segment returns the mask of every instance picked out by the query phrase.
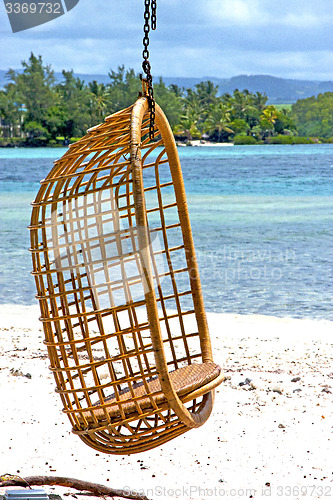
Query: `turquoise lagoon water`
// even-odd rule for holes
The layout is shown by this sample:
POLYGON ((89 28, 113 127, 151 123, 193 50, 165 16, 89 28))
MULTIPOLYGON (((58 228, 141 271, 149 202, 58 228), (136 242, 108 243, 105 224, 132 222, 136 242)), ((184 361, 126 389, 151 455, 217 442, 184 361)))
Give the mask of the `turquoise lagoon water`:
MULTIPOLYGON (((333 254, 332 237, 333 194, 332 189, 333 145, 299 145, 285 146, 184 147, 179 149, 187 194, 194 239, 198 258, 205 302, 207 311, 249 314, 263 314, 304 318, 332 319, 331 287, 333 254)), ((0 303, 36 304, 34 282, 30 274, 29 233, 30 205, 39 187, 39 180, 46 176, 54 160, 65 153, 65 149, 0 149, 0 303)))

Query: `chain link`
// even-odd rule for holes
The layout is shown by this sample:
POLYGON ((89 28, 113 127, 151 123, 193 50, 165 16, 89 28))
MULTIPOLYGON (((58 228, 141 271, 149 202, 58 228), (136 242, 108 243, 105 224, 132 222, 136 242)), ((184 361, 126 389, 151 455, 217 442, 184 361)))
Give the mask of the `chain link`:
POLYGON ((151 66, 149 60, 149 52, 148 48, 149 44, 149 36, 150 28, 155 31, 156 27, 156 0, 145 0, 144 3, 145 7, 144 16, 144 27, 143 29, 144 33, 143 44, 144 48, 143 53, 143 59, 142 68, 146 75, 147 85, 147 96, 150 113, 149 134, 149 138, 154 139, 155 112, 155 104, 151 71, 151 66))
POLYGON ((156 0, 151 0, 151 29, 154 30, 156 29, 156 0))

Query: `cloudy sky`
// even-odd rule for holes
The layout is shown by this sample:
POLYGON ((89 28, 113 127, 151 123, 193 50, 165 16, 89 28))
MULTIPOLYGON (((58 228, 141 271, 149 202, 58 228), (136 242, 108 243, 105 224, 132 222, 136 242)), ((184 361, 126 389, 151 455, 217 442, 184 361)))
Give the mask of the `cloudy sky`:
MULTIPOLYGON (((154 75, 201 77, 213 76, 222 78, 245 74, 266 74, 287 78, 318 80, 333 80, 333 12, 331 0, 158 0, 157 30, 151 34, 150 59, 154 75)), ((142 48, 143 0, 80 0, 77 6, 63 16, 41 26, 17 33, 12 33, 3 2, 0 1, 0 69, 19 68, 21 60, 27 60, 31 51, 38 55, 56 71, 74 69, 76 73, 104 74, 120 65, 140 71, 142 48)))

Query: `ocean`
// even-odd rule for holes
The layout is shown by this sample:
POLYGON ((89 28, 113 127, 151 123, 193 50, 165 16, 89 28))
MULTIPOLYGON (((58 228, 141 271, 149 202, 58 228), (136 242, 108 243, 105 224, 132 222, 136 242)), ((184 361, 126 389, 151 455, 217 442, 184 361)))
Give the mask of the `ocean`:
MULTIPOLYGON (((283 317, 325 319, 333 319, 331 293, 333 255, 332 234, 333 197, 332 187, 333 144, 320 145, 203 147, 179 147, 195 244, 199 265, 206 309, 211 312, 243 314, 262 314, 283 317)), ((34 279, 30 276, 31 264, 29 233, 27 227, 30 222, 31 204, 39 188, 39 181, 46 176, 54 161, 64 153, 66 149, 0 149, 0 304, 36 304, 34 279)))

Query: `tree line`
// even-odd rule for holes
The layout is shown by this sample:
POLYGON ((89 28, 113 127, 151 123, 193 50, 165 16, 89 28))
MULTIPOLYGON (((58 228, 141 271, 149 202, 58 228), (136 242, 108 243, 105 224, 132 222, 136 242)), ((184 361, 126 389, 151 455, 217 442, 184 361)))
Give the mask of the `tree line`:
MULTIPOLYGON (((132 69, 127 70, 122 66, 118 67, 117 71, 111 70, 108 74, 110 82, 105 85, 94 80, 87 83, 74 75, 73 71, 62 71, 62 78, 60 82, 56 80, 53 69, 44 63, 41 56, 35 56, 32 52, 29 61, 22 61, 22 71, 9 70, 7 75, 8 82, 0 93, 0 145, 24 145, 28 146, 55 145, 71 142, 84 135, 87 129, 101 122, 106 116, 131 105, 137 98, 141 87, 140 76, 132 69)), ((154 85, 154 93, 156 101, 163 109, 170 123, 176 138, 180 141, 189 142, 195 139, 217 142, 232 142, 236 144, 313 142, 317 141, 332 142, 333 130, 333 93, 329 92, 310 98, 299 100, 290 107, 269 105, 267 96, 259 92, 252 93, 246 90, 219 95, 219 88, 210 81, 199 82, 193 89, 185 89, 174 85, 166 86, 160 78, 154 85)))

